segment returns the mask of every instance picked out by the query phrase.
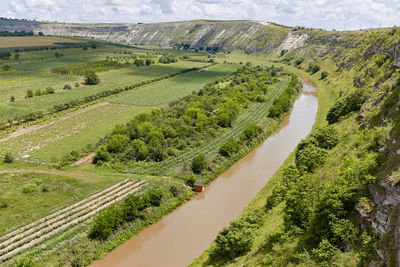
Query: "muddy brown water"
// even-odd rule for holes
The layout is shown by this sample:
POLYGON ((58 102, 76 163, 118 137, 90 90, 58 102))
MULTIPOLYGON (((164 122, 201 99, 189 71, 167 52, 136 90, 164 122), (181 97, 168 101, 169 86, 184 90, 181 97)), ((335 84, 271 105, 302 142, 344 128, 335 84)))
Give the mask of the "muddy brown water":
POLYGON ((318 103, 315 85, 304 79, 304 87, 295 102, 291 113, 274 133, 253 151, 235 164, 207 187, 203 193, 198 194, 191 200, 184 204, 155 224, 144 230, 121 245, 101 259, 92 263, 92 267, 130 266, 147 267, 174 267, 187 266, 206 249, 210 246, 219 231, 237 217, 280 167, 302 138, 306 137, 311 130, 316 118, 318 103))

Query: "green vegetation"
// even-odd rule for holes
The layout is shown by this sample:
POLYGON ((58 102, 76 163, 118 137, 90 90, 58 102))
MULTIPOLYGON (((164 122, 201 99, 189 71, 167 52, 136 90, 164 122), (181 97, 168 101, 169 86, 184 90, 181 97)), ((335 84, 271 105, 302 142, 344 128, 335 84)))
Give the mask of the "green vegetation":
POLYGON ((84 76, 84 83, 87 85, 95 85, 100 83, 100 79, 99 78, 93 70, 87 70, 84 76))

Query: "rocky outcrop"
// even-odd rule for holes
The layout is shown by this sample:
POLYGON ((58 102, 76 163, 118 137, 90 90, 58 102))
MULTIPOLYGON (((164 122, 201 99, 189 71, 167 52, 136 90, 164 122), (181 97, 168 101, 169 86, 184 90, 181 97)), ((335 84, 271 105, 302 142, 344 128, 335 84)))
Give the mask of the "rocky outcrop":
POLYGON ((395 47, 394 56, 394 65, 398 67, 400 67, 400 43, 395 47))
POLYGON ((287 50, 285 51, 289 52, 304 45, 309 36, 309 33, 289 32, 286 39, 284 40, 280 46, 276 49, 275 54, 279 54, 282 50, 287 50))

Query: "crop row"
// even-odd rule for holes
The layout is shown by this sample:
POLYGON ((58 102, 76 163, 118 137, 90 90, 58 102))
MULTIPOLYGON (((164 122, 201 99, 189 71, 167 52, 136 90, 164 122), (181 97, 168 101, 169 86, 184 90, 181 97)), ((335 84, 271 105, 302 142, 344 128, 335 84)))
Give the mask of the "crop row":
POLYGON ((141 189, 146 183, 142 181, 129 181, 125 180, 83 200, 56 212, 37 221, 14 231, 4 236, 0 245, 0 262, 5 261, 24 250, 34 246, 56 234, 60 233, 73 226, 91 217, 99 211, 135 192, 141 189), (7 236, 6 240, 3 239, 7 236))
POLYGON ((230 138, 238 138, 245 128, 250 124, 260 122, 268 113, 274 101, 287 87, 290 79, 286 78, 283 81, 273 87, 269 96, 266 102, 253 104, 244 114, 238 118, 233 127, 209 143, 199 148, 191 149, 182 153, 176 157, 170 158, 163 162, 154 164, 154 166, 148 170, 151 172, 161 172, 159 171, 167 172, 179 165, 183 165, 191 160, 195 156, 200 153, 203 153, 209 155, 217 155, 220 145, 227 141, 230 138))

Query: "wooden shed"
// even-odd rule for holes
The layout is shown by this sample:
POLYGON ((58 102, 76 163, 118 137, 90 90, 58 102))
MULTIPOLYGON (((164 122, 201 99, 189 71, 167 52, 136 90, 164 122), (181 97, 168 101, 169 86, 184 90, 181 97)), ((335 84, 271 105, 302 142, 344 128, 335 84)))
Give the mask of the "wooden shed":
POLYGON ((194 183, 194 187, 193 188, 195 192, 203 192, 204 188, 204 182, 197 181, 194 183))

